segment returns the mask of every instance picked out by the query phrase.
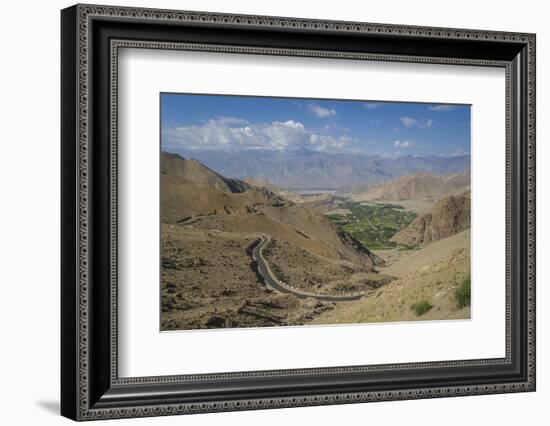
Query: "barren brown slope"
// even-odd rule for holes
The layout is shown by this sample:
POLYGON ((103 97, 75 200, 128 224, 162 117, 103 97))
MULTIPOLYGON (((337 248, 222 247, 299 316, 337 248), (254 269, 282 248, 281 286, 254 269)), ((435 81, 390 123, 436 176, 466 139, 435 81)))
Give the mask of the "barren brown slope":
POLYGON ((464 319, 470 318, 470 307, 458 308, 454 295, 456 286, 461 279, 470 276, 470 230, 465 230, 453 236, 440 240, 418 250, 401 252, 402 256, 393 264, 380 272, 398 278, 382 287, 370 296, 348 304, 339 304, 334 310, 325 313, 315 319, 314 324, 338 323, 347 324, 362 322, 381 322, 423 320, 464 319), (411 305, 426 299, 433 307, 426 313, 417 317, 411 307, 411 305))
POLYGON ((331 247, 337 252, 339 257, 356 262, 373 262, 373 264, 381 264, 383 261, 368 250, 358 241, 349 234, 341 230, 324 215, 314 208, 310 208, 305 206, 289 205, 282 207, 263 206, 259 208, 267 216, 278 221, 289 225, 302 235, 309 239, 323 243, 331 247))
POLYGON ((347 233, 341 231, 326 219, 322 214, 310 209, 309 212, 302 211, 302 207, 292 206, 284 206, 277 208, 272 208, 268 206, 256 206, 261 212, 248 214, 210 215, 202 217, 193 223, 194 228, 211 229, 226 232, 239 232, 251 234, 266 234, 277 240, 286 241, 317 255, 329 259, 359 264, 368 269, 372 269, 377 264, 381 264, 382 260, 376 256, 347 233))
POLYGON ((439 191, 439 196, 461 195, 466 192, 470 191, 471 179, 471 173, 469 169, 461 173, 448 175, 446 176, 442 186, 439 191))
POLYGON ((443 199, 436 203, 430 211, 419 216, 408 226, 393 236, 391 241, 401 244, 411 246, 421 246, 456 234, 466 229, 470 229, 470 197, 463 196, 451 196, 443 199))
POLYGON ((259 188, 238 180, 225 178, 195 160, 187 160, 176 154, 162 153, 161 178, 162 215, 164 223, 172 223, 191 216, 220 214, 243 213, 249 213, 254 211, 253 206, 257 204, 279 205, 289 202, 263 188, 259 188))
POLYGON ((265 188, 261 188, 241 181, 228 179, 207 168, 197 161, 187 160, 172 154, 164 154, 163 159, 162 189, 163 219, 164 223, 173 223, 187 220, 194 217, 193 226, 199 228, 217 230, 228 232, 265 233, 276 239, 285 240, 321 256, 336 260, 343 260, 360 264, 370 269, 382 261, 350 235, 340 230, 321 213, 314 209, 298 206, 265 188))
MULTIPOLYGON (((280 294, 269 290, 259 282, 258 272, 254 266, 250 255, 256 236, 242 233, 227 233, 199 230, 190 226, 180 226, 162 224, 162 307, 161 324, 162 330, 256 327, 305 324, 324 310, 332 309, 333 303, 307 299, 301 299, 291 294, 280 294)), ((345 275, 345 271, 335 269, 337 276, 345 275)))
POLYGON ((251 188, 250 185, 242 181, 226 178, 220 175, 198 161, 191 159, 186 159, 178 154, 172 153, 162 152, 161 161, 161 166, 162 174, 170 176, 184 182, 189 182, 197 185, 211 187, 209 188, 231 193, 241 193, 251 188))
POLYGON ((418 173, 397 178, 384 183, 373 186, 365 190, 355 190, 352 195, 355 200, 360 201, 377 201, 381 200, 388 201, 411 200, 418 200, 433 197, 438 197, 463 192, 469 188, 470 182, 470 171, 462 173, 442 176, 426 173, 418 173))

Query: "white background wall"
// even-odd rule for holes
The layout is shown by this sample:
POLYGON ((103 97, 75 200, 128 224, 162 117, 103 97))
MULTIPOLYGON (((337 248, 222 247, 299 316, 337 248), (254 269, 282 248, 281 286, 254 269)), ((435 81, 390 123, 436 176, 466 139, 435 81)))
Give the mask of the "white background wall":
MULTIPOLYGON (((59 392, 59 101, 59 9, 69 6, 70 2, 58 0, 45 2, 13 0, 2 4, 0 86, 0 330, 0 418, 3 424, 69 424, 68 420, 58 416, 59 392)), ((545 218, 550 217, 550 197, 547 189, 550 184, 550 149, 547 143, 549 127, 545 119, 550 113, 548 82, 550 74, 550 29, 543 1, 480 1, 464 0, 457 2, 399 0, 382 2, 291 0, 264 1, 240 0, 209 0, 113 1, 104 0, 102 4, 111 4, 196 10, 437 26, 533 32, 537 33, 538 181, 538 389, 536 393, 320 407, 148 419, 118 420, 119 424, 257 425, 306 424, 331 425, 347 423, 430 425, 471 425, 489 422, 500 425, 517 425, 527 421, 535 425, 548 424, 550 396, 550 292, 546 286, 550 276, 550 228, 545 218)))

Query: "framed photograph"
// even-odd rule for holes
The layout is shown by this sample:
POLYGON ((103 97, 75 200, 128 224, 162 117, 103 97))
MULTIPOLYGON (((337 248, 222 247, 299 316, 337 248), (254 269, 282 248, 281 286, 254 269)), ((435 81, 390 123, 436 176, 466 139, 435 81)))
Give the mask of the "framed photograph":
POLYGON ((535 34, 502 32, 84 5, 77 5, 61 11, 62 85, 62 371, 61 412, 74 421, 514 392, 535 391, 535 34))

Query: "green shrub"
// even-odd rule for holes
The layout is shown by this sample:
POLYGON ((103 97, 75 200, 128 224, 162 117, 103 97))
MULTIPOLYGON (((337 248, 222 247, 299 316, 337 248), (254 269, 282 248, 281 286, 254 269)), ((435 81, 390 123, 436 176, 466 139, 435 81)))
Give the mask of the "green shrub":
POLYGON ((465 277, 461 282, 455 289, 455 297, 456 303, 459 308, 463 308, 467 306, 470 306, 471 302, 471 280, 470 276, 465 277))
POLYGON ((420 316, 429 311, 433 306, 428 300, 422 300, 412 305, 411 308, 417 316, 420 316))

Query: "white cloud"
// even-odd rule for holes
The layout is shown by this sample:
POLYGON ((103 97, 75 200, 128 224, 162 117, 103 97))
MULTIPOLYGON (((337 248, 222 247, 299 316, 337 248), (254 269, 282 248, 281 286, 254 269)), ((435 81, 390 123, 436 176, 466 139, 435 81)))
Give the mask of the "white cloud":
POLYGON ((400 117, 399 119, 405 127, 410 128, 414 126, 421 128, 430 128, 434 122, 434 120, 432 119, 417 119, 404 116, 406 117, 400 117))
POLYGON ((379 102, 366 102, 362 105, 367 109, 377 109, 384 105, 383 104, 379 102))
POLYGON ((461 106, 457 105, 441 104, 440 105, 436 105, 432 106, 429 107, 429 110, 434 111, 444 112, 451 111, 458 109, 461 106))
POLYGON ((405 127, 411 127, 417 123, 417 120, 409 117, 400 117, 399 119, 405 127))
POLYGON ((395 141, 394 142, 394 147, 397 148, 410 148, 414 146, 414 142, 412 142, 408 140, 400 141, 402 140, 397 140, 395 141))
POLYGON ((262 149, 283 151, 304 148, 320 151, 339 151, 356 144, 358 140, 348 135, 337 135, 328 128, 320 129, 308 129, 300 122, 292 120, 257 123, 252 123, 237 118, 217 117, 200 124, 167 128, 163 130, 162 137, 163 147, 172 149, 203 150, 214 149, 237 150, 262 149))
POLYGON ((331 116, 336 115, 336 110, 322 107, 317 104, 308 104, 308 107, 317 117, 322 118, 326 118, 331 116))
POLYGON ((454 157, 458 156, 469 155, 469 153, 464 150, 460 148, 458 148, 452 153, 447 156, 452 157, 454 157))
POLYGON ((242 124, 246 124, 248 122, 245 120, 240 118, 223 116, 220 116, 215 118, 216 121, 221 124, 232 125, 242 124))

